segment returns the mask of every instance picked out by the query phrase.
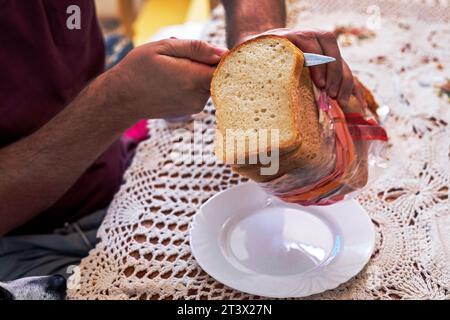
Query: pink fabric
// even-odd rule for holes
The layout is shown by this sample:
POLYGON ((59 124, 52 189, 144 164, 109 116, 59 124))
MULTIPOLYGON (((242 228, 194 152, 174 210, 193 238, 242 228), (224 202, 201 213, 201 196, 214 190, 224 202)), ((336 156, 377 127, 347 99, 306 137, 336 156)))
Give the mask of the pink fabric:
POLYGON ((138 142, 140 142, 148 138, 149 136, 149 131, 147 125, 147 119, 146 121, 145 119, 140 121, 130 128, 125 132, 125 136, 134 140, 138 142))

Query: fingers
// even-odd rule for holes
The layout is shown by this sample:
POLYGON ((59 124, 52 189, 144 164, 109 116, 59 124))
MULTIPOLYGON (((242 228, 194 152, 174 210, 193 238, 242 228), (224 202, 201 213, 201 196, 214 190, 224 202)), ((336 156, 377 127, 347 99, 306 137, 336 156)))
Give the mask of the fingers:
MULTIPOLYGON (((307 31, 303 32, 298 32, 290 33, 286 34, 287 38, 303 51, 303 52, 319 54, 324 54, 321 46, 318 40, 314 31, 307 31)), ((320 65, 316 66, 310 67, 311 76, 313 80, 317 87, 322 88, 326 87, 326 65, 320 65)))
POLYGON ((327 93, 330 97, 338 99, 339 103, 343 105, 347 104, 353 90, 354 84, 352 73, 346 62, 342 58, 337 41, 333 33, 329 32, 312 30, 302 31, 294 31, 286 29, 280 29, 278 34, 285 36, 303 51, 308 53, 312 53, 330 56, 336 59, 337 61, 322 65, 310 67, 311 75, 312 79, 317 87, 326 89, 327 93))
POLYGON ((342 80, 337 98, 338 101, 341 106, 347 106, 354 87, 354 81, 352 73, 349 67, 346 62, 342 59, 342 76, 343 74, 342 80))
POLYGON ((200 88, 201 92, 205 93, 209 93, 212 79, 214 71, 214 68, 210 66, 207 66, 203 64, 195 63, 197 64, 196 68, 196 72, 199 76, 194 76, 194 81, 198 82, 197 83, 197 87, 200 88))
POLYGON ((203 41, 199 40, 192 40, 170 39, 159 41, 158 53, 178 58, 182 58, 189 59, 201 63, 212 65, 217 64, 221 58, 223 54, 227 52, 227 49, 213 46, 203 41))
POLYGON ((176 68, 182 72, 175 76, 179 78, 179 79, 183 89, 187 91, 196 92, 203 94, 209 94, 210 90, 210 86, 215 68, 215 67, 206 64, 188 60, 181 58, 167 57, 171 62, 175 62, 178 67, 176 68))
POLYGON ((354 96, 355 96, 363 108, 364 109, 366 109, 368 107, 364 96, 363 91, 359 82, 357 78, 355 76, 354 78, 354 86, 352 92, 354 96))
POLYGON ((333 98, 337 98, 343 78, 343 67, 342 60, 339 48, 335 37, 332 33, 328 32, 318 32, 317 37, 323 52, 323 54, 332 57, 336 59, 336 61, 326 64, 326 88, 328 95, 333 98))
POLYGON ((190 72, 188 72, 192 75, 188 77, 191 83, 187 85, 188 90, 191 102, 188 107, 192 108, 191 113, 197 113, 202 111, 210 95, 210 87, 214 71, 214 67, 199 63, 195 62, 190 62, 190 72))

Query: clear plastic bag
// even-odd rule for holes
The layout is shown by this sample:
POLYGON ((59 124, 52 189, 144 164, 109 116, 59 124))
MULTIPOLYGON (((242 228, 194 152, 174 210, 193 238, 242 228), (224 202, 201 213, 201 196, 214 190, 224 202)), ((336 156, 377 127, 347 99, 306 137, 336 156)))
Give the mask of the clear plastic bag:
POLYGON ((328 205, 355 195, 364 187, 371 183, 381 174, 387 163, 386 152, 386 143, 388 139, 386 132, 377 122, 368 110, 342 110, 336 101, 328 98, 324 91, 318 93, 317 102, 319 110, 319 117, 322 128, 322 138, 325 152, 330 155, 322 165, 310 168, 294 168, 274 179, 267 182, 260 182, 261 186, 269 193, 287 202, 296 203, 303 205, 328 205))

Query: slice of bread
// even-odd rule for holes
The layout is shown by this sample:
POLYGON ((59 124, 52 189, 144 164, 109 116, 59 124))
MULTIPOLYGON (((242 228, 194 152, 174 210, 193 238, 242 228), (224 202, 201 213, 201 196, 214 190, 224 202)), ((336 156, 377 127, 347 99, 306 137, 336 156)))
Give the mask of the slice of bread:
MULTIPOLYGON (((303 53, 285 38, 274 36, 262 36, 244 43, 232 50, 222 60, 215 72, 211 89, 213 101, 216 107, 217 129, 215 152, 217 157, 226 163, 232 164, 233 170, 257 182, 269 181, 293 170, 304 172, 302 183, 309 183, 308 177, 312 175, 325 175, 333 169, 335 151, 334 140, 330 141, 330 135, 325 134, 320 120, 312 83, 308 68, 303 68, 303 53), (270 144, 261 149, 258 144, 254 145, 249 144, 250 137, 257 140, 261 138, 259 133, 263 130, 278 129, 280 133, 279 156, 279 171, 274 175, 261 175, 261 168, 270 166, 258 162, 254 164, 236 162, 237 158, 248 160, 252 154, 267 153, 270 144), (227 129, 237 129, 248 134, 227 135, 227 129), (245 148, 237 148, 239 144, 245 148)), ((356 146, 360 164, 347 186, 353 189, 365 184, 367 179, 367 143, 357 141, 356 146)), ((353 95, 344 111, 363 113, 363 107, 353 95)), ((376 111, 377 105, 370 92, 361 84, 366 102, 372 112, 376 111)))
POLYGON ((304 116, 307 119, 312 119, 314 123, 309 123, 305 121, 299 121, 299 127, 301 131, 299 138, 299 144, 294 150, 280 155, 279 162, 279 169, 277 173, 273 175, 261 175, 261 168, 270 166, 271 165, 232 165, 234 171, 257 182, 266 182, 278 177, 294 169, 301 169, 309 171, 321 168, 328 170, 328 163, 333 162, 334 152, 334 140, 330 141, 329 135, 326 139, 317 115, 317 107, 308 68, 304 68, 298 85, 299 103, 299 120, 304 116))
POLYGON ((303 123, 316 122, 317 116, 314 110, 299 118, 302 108, 300 104, 299 80, 303 67, 304 60, 302 52, 287 39, 276 36, 263 36, 248 41, 231 50, 221 61, 214 74, 211 87, 211 96, 216 107, 217 131, 215 149, 216 157, 227 163, 235 163, 238 158, 248 160, 250 156, 265 152, 272 147, 277 148, 271 144, 270 137, 271 130, 278 130, 279 138, 278 151, 282 154, 293 150, 303 143, 301 139, 303 123), (267 146, 261 150, 259 145, 260 139, 266 139, 267 146))
MULTIPOLYGON (((322 151, 318 158, 309 160, 302 157, 302 151, 300 147, 290 152, 280 156, 280 168, 277 174, 269 176, 261 175, 261 168, 266 166, 258 165, 236 165, 232 166, 233 170, 241 175, 258 182, 266 182, 281 176, 286 173, 291 172, 291 170, 305 170, 305 175, 320 169, 320 175, 325 175, 335 167, 327 165, 334 162, 334 142, 323 140, 322 151)), ((357 166, 353 172, 353 176, 347 181, 345 186, 347 193, 362 187, 367 183, 368 175, 368 165, 367 160, 368 154, 368 145, 366 141, 354 141, 357 155, 357 166)), ((345 113, 364 113, 364 109, 354 95, 352 95, 347 106, 343 108, 345 113)), ((367 104, 371 101, 366 99, 367 104)), ((375 102, 376 106, 374 110, 376 111, 377 106, 375 102)))

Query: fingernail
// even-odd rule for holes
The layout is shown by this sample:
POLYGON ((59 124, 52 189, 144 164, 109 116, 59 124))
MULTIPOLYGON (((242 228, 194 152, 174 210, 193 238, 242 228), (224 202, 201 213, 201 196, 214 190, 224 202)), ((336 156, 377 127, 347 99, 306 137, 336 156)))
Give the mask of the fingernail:
POLYGON ((338 100, 340 105, 343 106, 348 106, 349 100, 350 99, 342 98, 338 100))
POLYGON ((328 86, 327 91, 330 96, 330 97, 335 98, 337 98, 338 92, 338 88, 337 90, 336 86, 328 86))
POLYGON ((321 79, 318 81, 319 88, 320 87, 321 88, 325 87, 326 83, 325 80, 321 79))
POLYGON ((337 97, 337 90, 334 88, 326 88, 326 90, 328 93, 330 97, 335 98, 337 97))
POLYGON ((216 47, 218 46, 214 47, 214 50, 215 54, 219 56, 220 57, 227 52, 228 52, 228 49, 223 47, 216 47))

